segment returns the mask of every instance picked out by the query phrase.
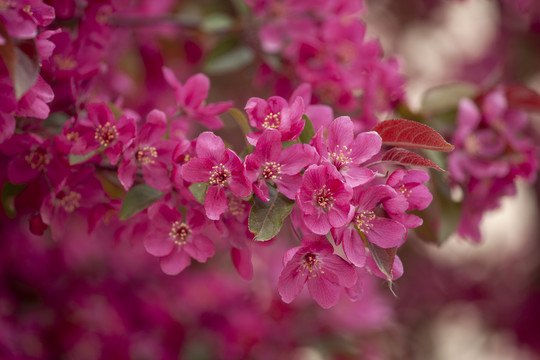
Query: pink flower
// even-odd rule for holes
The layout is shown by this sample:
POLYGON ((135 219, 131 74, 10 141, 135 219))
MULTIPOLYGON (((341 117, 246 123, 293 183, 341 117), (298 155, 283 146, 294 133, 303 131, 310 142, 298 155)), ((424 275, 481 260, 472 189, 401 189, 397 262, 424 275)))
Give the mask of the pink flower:
POLYGON ((152 255, 160 257, 160 265, 163 272, 169 275, 176 275, 185 269, 190 263, 192 258, 200 262, 204 262, 214 254, 214 246, 211 240, 202 233, 205 225, 205 219, 202 213, 196 210, 189 210, 186 221, 184 221, 180 213, 164 204, 160 203, 152 206, 148 211, 149 218, 151 226, 149 232, 145 237, 144 244, 146 251, 152 255))
POLYGON ((346 226, 333 230, 333 235, 338 245, 343 243, 343 249, 348 259, 355 265, 361 267, 365 266, 366 256, 365 244, 364 239, 383 248, 388 248, 401 246, 404 242, 406 237, 406 229, 402 224, 397 221, 380 215, 382 208, 379 208, 384 202, 397 197, 393 210, 397 212, 399 205, 402 212, 406 209, 407 205, 406 200, 398 198, 398 194, 391 187, 384 185, 376 185, 363 190, 359 187, 354 189, 354 196, 352 202, 356 207, 354 215, 351 222, 346 226))
POLYGON ((134 178, 138 168, 142 168, 143 178, 147 184, 161 191, 169 191, 171 187, 168 165, 170 158, 172 149, 169 143, 161 140, 166 131, 167 122, 165 114, 158 110, 153 110, 148 114, 146 122, 142 127, 137 136, 127 143, 124 147, 123 157, 118 168, 118 179, 126 190, 130 189, 134 182, 134 178))
POLYGON ((382 142, 381 137, 375 132, 365 132, 358 134, 355 139, 353 136, 354 124, 348 116, 343 116, 335 119, 328 128, 328 135, 325 144, 323 137, 323 128, 319 129, 314 139, 314 143, 322 159, 332 164, 341 174, 346 183, 353 187, 365 184, 370 181, 375 177, 375 172, 359 165, 370 159, 380 151, 382 142))
POLYGON ((116 121, 115 116, 110 108, 104 103, 91 103, 86 106, 88 114, 88 121, 82 120, 80 126, 77 127, 79 135, 78 140, 72 147, 72 153, 78 155, 85 155, 97 150, 104 147, 104 153, 108 158, 112 165, 116 165, 121 154, 125 144, 135 136, 136 130, 135 120, 126 116, 122 116, 116 121))
POLYGON ((295 144, 282 150, 281 135, 276 129, 267 129, 262 134, 257 143, 254 153, 248 155, 245 160, 246 172, 249 179, 254 183, 253 188, 256 195, 264 201, 269 201, 268 183, 277 185, 278 190, 290 199, 294 199, 297 191, 300 187, 302 182, 302 177, 299 173, 303 168, 316 162, 318 158, 318 154, 313 147, 303 144, 295 144))
POLYGON ((300 293, 306 283, 310 294, 315 301, 323 308, 329 308, 337 304, 340 296, 341 289, 354 286, 357 280, 357 275, 353 267, 340 257, 334 254, 334 249, 323 236, 310 235, 303 239, 302 245, 288 250, 283 257, 284 267, 278 280, 278 290, 284 302, 289 303, 300 293))
MULTIPOLYGON (((423 183, 429 181, 429 176, 426 171, 416 169, 410 170, 398 169, 389 176, 386 182, 387 185, 395 189, 397 193, 403 197, 407 202, 408 204, 407 210, 422 210, 428 207, 434 197, 423 183)), ((408 228, 416 228, 422 224, 422 219, 415 215, 402 212, 396 213, 389 212, 390 217, 398 221, 408 228)))
POLYGON ((303 213, 303 218, 306 225, 310 230, 317 234, 324 235, 333 227, 340 227, 349 222, 354 213, 354 208, 350 203, 352 196, 352 189, 340 179, 339 175, 331 165, 312 165, 304 172, 302 185, 296 196, 297 203, 303 213))
POLYGON ((44 223, 50 226, 53 238, 58 240, 63 234, 66 223, 69 217, 75 212, 79 213, 87 211, 101 200, 103 196, 101 185, 94 175, 94 168, 90 167, 84 167, 75 173, 65 178, 55 186, 53 190, 44 198, 40 210, 41 216, 44 223))
POLYGON ((3 24, 10 35, 18 39, 31 39, 36 37, 38 33, 38 26, 47 26, 54 20, 55 14, 54 8, 45 4, 41 1, 31 0, 18 0, 8 2, 0 8, 0 19, 3 24))
MULTIPOLYGON (((298 96, 290 104, 284 99, 278 96, 273 96, 268 99, 268 101, 254 97, 249 99, 244 109, 248 115, 250 125, 260 130, 264 130, 268 128, 277 129, 281 134, 281 141, 287 141, 295 140, 300 134, 304 128, 305 122, 302 117, 305 109, 303 99, 298 96)), ((253 145, 255 145, 261 132, 248 133, 248 141, 253 145)))
POLYGON ((213 104, 205 105, 205 101, 208 95, 210 84, 210 80, 206 75, 199 73, 192 76, 182 85, 177 79, 171 69, 163 67, 163 74, 167 82, 174 90, 178 107, 181 112, 181 116, 186 115, 197 120, 210 129, 217 129, 224 126, 217 115, 225 112, 232 106, 232 102, 221 102, 213 104))
POLYGON ((245 174, 245 170, 240 159, 236 153, 229 149, 226 149, 222 139, 211 132, 204 132, 199 135, 196 146, 196 150, 197 158, 191 160, 182 167, 181 173, 185 180, 193 183, 204 182, 208 182, 208 189, 205 198, 204 205, 208 218, 212 220, 218 220, 223 213, 227 210, 227 198, 225 190, 227 187, 235 195, 242 198, 251 195, 251 184, 245 174))

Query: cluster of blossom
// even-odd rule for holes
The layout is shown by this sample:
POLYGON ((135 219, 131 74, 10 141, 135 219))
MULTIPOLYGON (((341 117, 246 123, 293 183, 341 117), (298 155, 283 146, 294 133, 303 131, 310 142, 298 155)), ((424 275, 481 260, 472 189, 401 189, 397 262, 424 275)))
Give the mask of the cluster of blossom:
MULTIPOLYGON (((306 297, 291 305, 283 303, 274 289, 277 280, 270 275, 279 271, 284 242, 278 241, 270 247, 258 248, 253 253, 261 270, 253 282, 238 281, 238 276, 220 261, 189 270, 177 277, 165 276, 139 241, 112 242, 116 226, 103 227, 92 234, 87 233, 86 219, 81 214, 74 214, 64 230, 70 235, 60 242, 33 235, 28 231, 26 218, 21 216, 9 222, 1 213, 0 244, 3 250, 0 254, 0 353, 2 359, 79 359, 83 358, 152 359, 204 358, 219 359, 274 359, 309 350, 326 354, 347 354, 376 359, 386 352, 385 347, 374 342, 374 338, 385 339, 394 315, 389 298, 377 290, 377 280, 369 275, 363 276, 364 296, 356 302, 342 301, 330 310, 321 309, 306 297), (319 346, 330 337, 337 338, 347 335, 349 339, 323 349, 319 346)), ((32 214, 33 194, 28 193, 18 203, 18 213, 32 214)))
POLYGON ((361 109, 361 113, 355 114, 356 128, 366 130, 377 124, 378 113, 392 110, 402 98, 404 81, 396 58, 383 59, 381 47, 377 40, 366 40, 366 26, 361 20, 364 10, 363 0, 338 0, 300 1, 282 0, 278 1, 246 0, 252 7, 257 21, 260 25, 259 37, 263 51, 271 57, 261 70, 262 79, 271 80, 281 75, 281 80, 275 85, 278 94, 288 87, 287 83, 296 79, 310 84, 319 102, 326 103, 348 112, 361 109), (279 65, 276 64, 276 54, 279 59, 279 65), (294 74, 293 80, 286 74, 294 74))
POLYGON ((523 109, 510 106, 504 87, 499 87, 482 96, 476 103, 469 99, 462 99, 459 104, 457 118, 457 128, 453 136, 454 151, 448 156, 448 167, 453 185, 459 185, 463 191, 462 213, 457 232, 462 236, 477 242, 481 241, 480 222, 485 212, 499 207, 501 197, 515 194, 517 177, 533 183, 538 170, 538 148, 526 133, 529 125, 528 115, 523 109))

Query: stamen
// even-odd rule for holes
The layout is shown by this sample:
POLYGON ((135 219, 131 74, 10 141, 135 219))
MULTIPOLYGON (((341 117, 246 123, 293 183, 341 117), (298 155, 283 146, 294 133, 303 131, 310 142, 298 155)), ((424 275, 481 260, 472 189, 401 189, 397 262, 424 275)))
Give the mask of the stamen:
POLYGON ((211 171, 210 172, 209 185, 218 185, 223 187, 227 185, 228 184, 228 180, 227 179, 231 177, 231 173, 227 168, 226 170, 225 166, 221 163, 218 165, 213 166, 211 171))
POLYGON ((191 233, 191 230, 187 224, 183 222, 178 221, 174 221, 172 225, 171 230, 168 235, 172 238, 174 244, 181 246, 186 244, 187 243, 187 239, 191 233))
POLYGON ((324 274, 324 270, 322 270, 322 261, 318 259, 318 254, 308 253, 304 255, 301 265, 298 270, 302 276, 307 276, 313 278, 317 277, 320 274, 324 274))
POLYGON ((262 125, 265 128, 269 128, 278 129, 280 124, 280 112, 275 113, 277 114, 271 113, 270 113, 266 116, 262 125))
POLYGON ((329 154, 330 159, 331 161, 334 165, 339 170, 343 167, 345 167, 353 162, 351 157, 350 156, 352 152, 352 149, 350 149, 346 146, 340 147, 340 145, 336 145, 336 147, 335 151, 329 154))
POLYGON ((106 147, 113 141, 118 137, 118 133, 117 129, 115 125, 108 122, 104 125, 99 124, 95 131, 95 140, 96 140, 100 141, 100 145, 106 147))
POLYGON ((66 212, 70 213, 72 212, 80 206, 80 202, 79 202, 82 197, 80 193, 73 191, 66 192, 62 191, 56 196, 59 201, 60 206, 63 207, 66 212))
POLYGON ((42 148, 38 148, 29 154, 25 156, 25 159, 32 169, 36 169, 39 171, 46 172, 46 167, 50 162, 51 158, 51 154, 48 153, 48 151, 42 148))
POLYGON ((273 162, 266 162, 265 166, 263 169, 263 178, 266 179, 273 180, 277 178, 281 179, 280 172, 281 174, 280 168, 281 170, 282 165, 276 162, 272 161, 273 162))
POLYGON ((322 207, 326 210, 333 207, 333 204, 335 200, 332 191, 326 188, 326 185, 322 185, 324 186, 320 189, 314 191, 314 199, 317 204, 318 205, 322 207))
POLYGON ((354 218, 354 221, 359 231, 361 231, 366 234, 368 234, 370 229, 372 229, 374 226, 372 222, 376 217, 375 213, 372 211, 363 211, 361 212, 356 214, 354 218))
POLYGON ((143 165, 152 164, 156 161, 153 159, 157 158, 157 151, 155 147, 149 146, 145 146, 141 148, 140 147, 136 154, 136 159, 143 165))

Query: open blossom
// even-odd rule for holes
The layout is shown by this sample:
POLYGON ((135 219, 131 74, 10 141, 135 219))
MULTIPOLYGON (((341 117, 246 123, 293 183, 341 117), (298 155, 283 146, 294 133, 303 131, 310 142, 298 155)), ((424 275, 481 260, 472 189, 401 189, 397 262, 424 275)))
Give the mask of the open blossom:
POLYGON ((307 283, 308 290, 313 299, 323 308, 329 308, 337 304, 342 289, 354 286, 357 280, 357 275, 353 266, 334 253, 334 249, 328 242, 324 236, 309 235, 302 240, 302 245, 288 250, 283 257, 284 267, 278 281, 278 290, 284 302, 289 303, 293 301, 307 283))
POLYGON ((362 185, 372 180, 375 176, 375 172, 365 167, 359 165, 370 159, 380 151, 382 142, 381 137, 374 131, 360 133, 354 139, 353 135, 354 127, 352 120, 347 116, 343 116, 335 119, 328 127, 328 134, 325 142, 323 136, 323 128, 319 129, 314 139, 314 143, 322 159, 332 164, 343 177, 344 181, 352 187, 362 185))
POLYGON ((450 175, 453 182, 464 188, 463 211, 458 229, 458 233, 462 236, 470 238, 474 241, 480 241, 479 223, 485 211, 497 207, 502 196, 515 193, 515 178, 520 177, 530 181, 534 180, 538 167, 537 148, 523 135, 529 122, 526 113, 520 110, 509 108, 503 88, 498 88, 483 97, 479 106, 467 99, 463 99, 459 105, 457 118, 458 126, 453 138, 455 149, 448 157, 448 166, 450 175))
POLYGON ((160 266, 164 273, 171 275, 175 275, 181 272, 191 263, 191 257, 200 262, 204 262, 214 254, 214 246, 211 240, 202 233, 206 222, 203 214, 196 210, 190 210, 185 221, 179 212, 162 203, 160 203, 151 207, 148 212, 150 223, 150 229, 144 240, 144 245, 147 252, 155 256, 160 257, 160 266))
POLYGON ((333 227, 340 227, 349 222, 354 212, 354 208, 350 203, 353 191, 350 186, 344 183, 331 165, 328 164, 324 165, 312 165, 304 172, 302 185, 296 196, 297 203, 303 214, 303 218, 306 225, 312 232, 322 235, 326 234, 333 227))
POLYGON ((132 118, 125 116, 121 116, 117 121, 113 112, 105 103, 91 103, 86 106, 88 116, 88 120, 80 120, 80 124, 77 128, 78 132, 78 140, 73 146, 71 152, 76 155, 85 155, 104 147, 104 153, 108 158, 111 164, 115 165, 123 151, 123 145, 133 138, 136 132, 136 126, 135 122, 132 118))
POLYGON ((44 223, 50 226, 53 238, 58 239, 62 236, 66 223, 71 214, 75 212, 87 211, 101 200, 103 196, 100 183, 94 175, 94 168, 90 167, 83 167, 77 172, 62 179, 43 200, 40 210, 41 216, 44 223))
POLYGON ((211 132, 204 132, 199 135, 196 145, 196 150, 197 158, 191 160, 182 167, 181 173, 185 180, 193 183, 204 182, 208 182, 208 188, 204 202, 207 217, 212 220, 219 220, 220 216, 228 209, 226 190, 228 188, 235 195, 242 198, 250 195, 252 188, 250 183, 245 174, 245 170, 241 160, 236 153, 229 149, 225 149, 225 145, 222 139, 211 132))
POLYGON ((173 88, 178 107, 181 112, 180 116, 186 116, 197 120, 210 129, 216 129, 224 127, 218 115, 228 110, 233 105, 230 101, 211 104, 205 104, 210 85, 210 80, 206 75, 199 73, 192 76, 183 84, 179 82, 171 69, 164 67, 163 72, 165 78, 168 84, 173 88))
MULTIPOLYGON (((422 170, 412 169, 413 170, 398 169, 389 176, 386 182, 387 185, 395 189, 397 193, 403 197, 407 202, 408 204, 407 210, 422 210, 428 207, 434 197, 423 183, 429 181, 429 177, 428 173, 422 170)), ((415 215, 402 212, 395 213, 389 212, 390 217, 398 221, 408 228, 416 228, 422 224, 422 219, 415 215)), ((390 202, 395 200, 387 200, 390 202)))
POLYGON ((54 20, 55 16, 54 8, 46 4, 42 1, 37 0, 23 0, 11 1, 3 1, 0 7, 0 21, 5 27, 8 33, 13 37, 19 39, 31 39, 36 37, 38 33, 38 26, 47 26, 54 20))
MULTIPOLYGON (((254 97, 249 99, 244 109, 248 115, 250 125, 262 131, 269 128, 276 129, 281 133, 281 141, 287 141, 295 140, 300 134, 304 128, 305 122, 302 117, 305 110, 303 99, 299 96, 289 103, 281 97, 277 96, 272 96, 267 101, 263 99, 254 97)), ((257 132, 248 134, 248 140, 252 145, 256 144, 259 137, 263 133, 257 132)))
POLYGON ((282 150, 281 135, 278 130, 272 129, 265 130, 257 143, 254 153, 248 155, 245 160, 247 177, 253 182, 253 189, 256 195, 264 201, 269 201, 269 195, 268 184, 276 184, 279 191, 289 198, 294 199, 297 191, 300 187, 302 182, 302 177, 299 172, 305 167, 314 163, 318 160, 318 155, 313 147, 303 144, 295 144, 282 150))
POLYGON ((343 249, 348 259, 355 265, 361 267, 365 266, 366 256, 365 244, 364 239, 383 248, 388 248, 401 246, 404 243, 406 235, 406 228, 400 223, 395 220, 381 216, 379 207, 386 201, 390 199, 397 199, 392 204, 396 213, 405 211, 407 204, 404 199, 399 198, 395 190, 388 186, 384 185, 375 185, 364 190, 359 187, 354 189, 354 194, 352 202, 355 206, 355 212, 350 223, 346 226, 333 230, 333 234, 336 240, 336 244, 343 244, 343 249))
POLYGON ((118 168, 118 179, 126 190, 130 189, 134 182, 135 174, 140 167, 142 169, 144 180, 151 186, 161 191, 168 191, 171 187, 171 183, 169 177, 168 163, 171 153, 170 144, 160 139, 165 135, 167 123, 165 114, 158 110, 153 110, 148 114, 146 122, 140 130, 137 136, 129 141, 124 147, 123 157, 118 168))

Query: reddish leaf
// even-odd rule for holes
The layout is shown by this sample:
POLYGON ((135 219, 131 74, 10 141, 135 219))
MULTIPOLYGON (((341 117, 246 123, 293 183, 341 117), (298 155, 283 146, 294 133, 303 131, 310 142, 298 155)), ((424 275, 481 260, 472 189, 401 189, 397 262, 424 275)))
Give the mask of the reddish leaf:
POLYGON ((373 258, 377 266, 382 273, 386 276, 388 280, 393 280, 392 274, 392 270, 394 262, 395 257, 397 252, 397 247, 389 248, 382 248, 368 241, 368 247, 373 258))
POLYGON ((540 94, 529 88, 520 84, 509 84, 505 88, 506 95, 509 107, 518 108, 531 111, 540 111, 540 94))
POLYGON ((454 149, 454 146, 445 141, 441 135, 429 126, 411 120, 398 119, 382 121, 373 128, 382 138, 383 144, 411 148, 419 148, 440 151, 450 151, 454 149))
POLYGON ((424 158, 416 153, 406 149, 400 148, 392 148, 383 155, 382 160, 384 162, 394 163, 402 165, 411 166, 416 166, 429 167, 441 171, 445 171, 429 159, 424 158))

